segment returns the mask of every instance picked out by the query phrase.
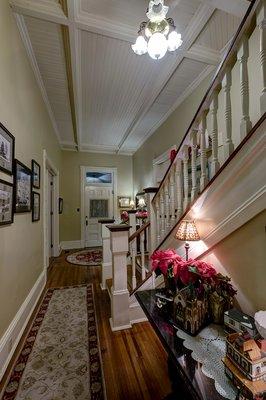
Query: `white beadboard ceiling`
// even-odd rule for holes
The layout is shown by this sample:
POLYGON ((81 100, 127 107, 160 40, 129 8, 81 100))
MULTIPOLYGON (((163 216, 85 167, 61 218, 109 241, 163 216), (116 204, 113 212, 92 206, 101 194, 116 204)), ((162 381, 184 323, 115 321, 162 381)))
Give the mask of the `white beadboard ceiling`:
POLYGON ((178 31, 182 34, 184 42, 180 50, 174 54, 170 54, 158 62, 150 59, 148 55, 140 57, 133 53, 130 46, 135 40, 140 22, 144 21, 148 0, 9 0, 16 18, 17 23, 58 139, 63 149, 85 151, 133 154, 164 121, 170 114, 198 85, 219 63, 225 47, 234 34, 248 5, 248 0, 164 0, 170 7, 169 15, 175 19, 178 31))

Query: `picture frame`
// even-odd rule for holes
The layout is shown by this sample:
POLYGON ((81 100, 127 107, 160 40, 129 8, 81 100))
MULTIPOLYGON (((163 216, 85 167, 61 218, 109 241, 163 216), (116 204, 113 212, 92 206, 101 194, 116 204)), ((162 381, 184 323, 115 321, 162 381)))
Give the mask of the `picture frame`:
POLYGON ((40 189, 41 171, 41 168, 39 164, 33 158, 31 163, 32 175, 32 187, 38 189, 40 189))
POLYGON ((21 213, 30 212, 32 207, 32 173, 31 169, 26 166, 18 160, 15 160, 15 169, 14 178, 15 183, 14 206, 14 213, 21 213))
POLYGON ((60 197, 58 200, 59 200, 58 204, 59 210, 59 214, 62 214, 63 212, 63 198, 60 197))
POLYGON ((40 194, 38 192, 34 192, 33 190, 32 195, 32 222, 36 222, 40 220, 40 194))
POLYGON ((0 171, 2 171, 7 174, 12 175, 13 175, 14 169, 14 165, 15 143, 15 139, 13 135, 0 123, 0 171))
POLYGON ((131 198, 130 196, 118 196, 118 207, 121 208, 130 208, 130 204, 131 198))
POLYGON ((13 184, 0 179, 0 226, 13 224, 13 220, 14 216, 13 210, 14 192, 14 188, 13 184))

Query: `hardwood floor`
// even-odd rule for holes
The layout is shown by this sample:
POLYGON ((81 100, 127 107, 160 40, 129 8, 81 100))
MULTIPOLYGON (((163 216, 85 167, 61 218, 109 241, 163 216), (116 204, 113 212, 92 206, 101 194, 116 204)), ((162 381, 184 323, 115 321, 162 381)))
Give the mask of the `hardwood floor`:
MULTIPOLYGON (((90 283, 94 283, 94 292, 103 364, 107 398, 109 400, 138 400, 143 399, 162 400, 171 390, 167 367, 167 355, 162 346, 159 340, 148 322, 135 324, 132 329, 114 333, 111 331, 109 323, 110 311, 110 302, 107 291, 102 291, 100 287, 100 267, 88 267, 72 265, 65 261, 65 253, 59 257, 54 259, 48 273, 47 287, 56 287, 67 286, 90 283)), ((9 372, 16 356, 19 350, 20 345, 0 386, 0 391, 3 386, 9 372)))

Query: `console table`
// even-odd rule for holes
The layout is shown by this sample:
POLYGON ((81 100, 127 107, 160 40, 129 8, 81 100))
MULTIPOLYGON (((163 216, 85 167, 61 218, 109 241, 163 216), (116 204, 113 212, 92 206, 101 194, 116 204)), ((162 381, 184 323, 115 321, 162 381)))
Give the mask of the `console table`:
POLYGON ((168 365, 169 375, 172 385, 172 394, 167 397, 167 399, 180 400, 226 400, 215 390, 214 382, 203 374, 200 363, 196 362, 191 356, 191 351, 187 349, 183 346, 183 341, 176 336, 174 328, 167 321, 159 311, 156 305, 156 290, 139 291, 135 295, 139 303, 167 352, 169 356, 168 359, 168 365))

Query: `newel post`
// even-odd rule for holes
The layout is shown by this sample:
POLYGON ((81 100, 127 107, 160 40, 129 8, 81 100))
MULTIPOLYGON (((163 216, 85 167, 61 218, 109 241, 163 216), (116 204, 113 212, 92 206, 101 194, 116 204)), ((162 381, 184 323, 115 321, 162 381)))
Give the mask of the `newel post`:
POLYGON ((130 228, 129 232, 130 236, 134 233, 135 233, 137 229, 136 226, 137 225, 136 216, 137 210, 135 209, 130 209, 132 210, 127 210, 127 212, 129 216, 129 222, 130 228))
POLYGON ((129 292, 127 286, 127 257, 129 245, 128 244, 130 225, 124 224, 120 224, 118 225, 109 225, 106 227, 110 230, 111 238, 112 265, 113 285, 111 289, 111 314, 110 323, 112 331, 121 330, 131 328, 129 309, 129 292))
POLYGON ((116 220, 112 219, 101 219, 97 222, 101 224, 102 248, 103 246, 103 257, 101 267, 101 282, 100 286, 102 290, 106 290, 106 280, 112 278, 112 254, 110 248, 110 231, 107 227, 108 224, 112 224, 116 220))
POLYGON ((152 201, 154 197, 158 190, 158 188, 152 187, 148 187, 150 188, 145 188, 144 191, 146 195, 146 200, 148 216, 150 223, 150 228, 148 231, 148 247, 149 255, 151 255, 156 248, 157 246, 157 209, 156 204, 153 204, 152 201))

